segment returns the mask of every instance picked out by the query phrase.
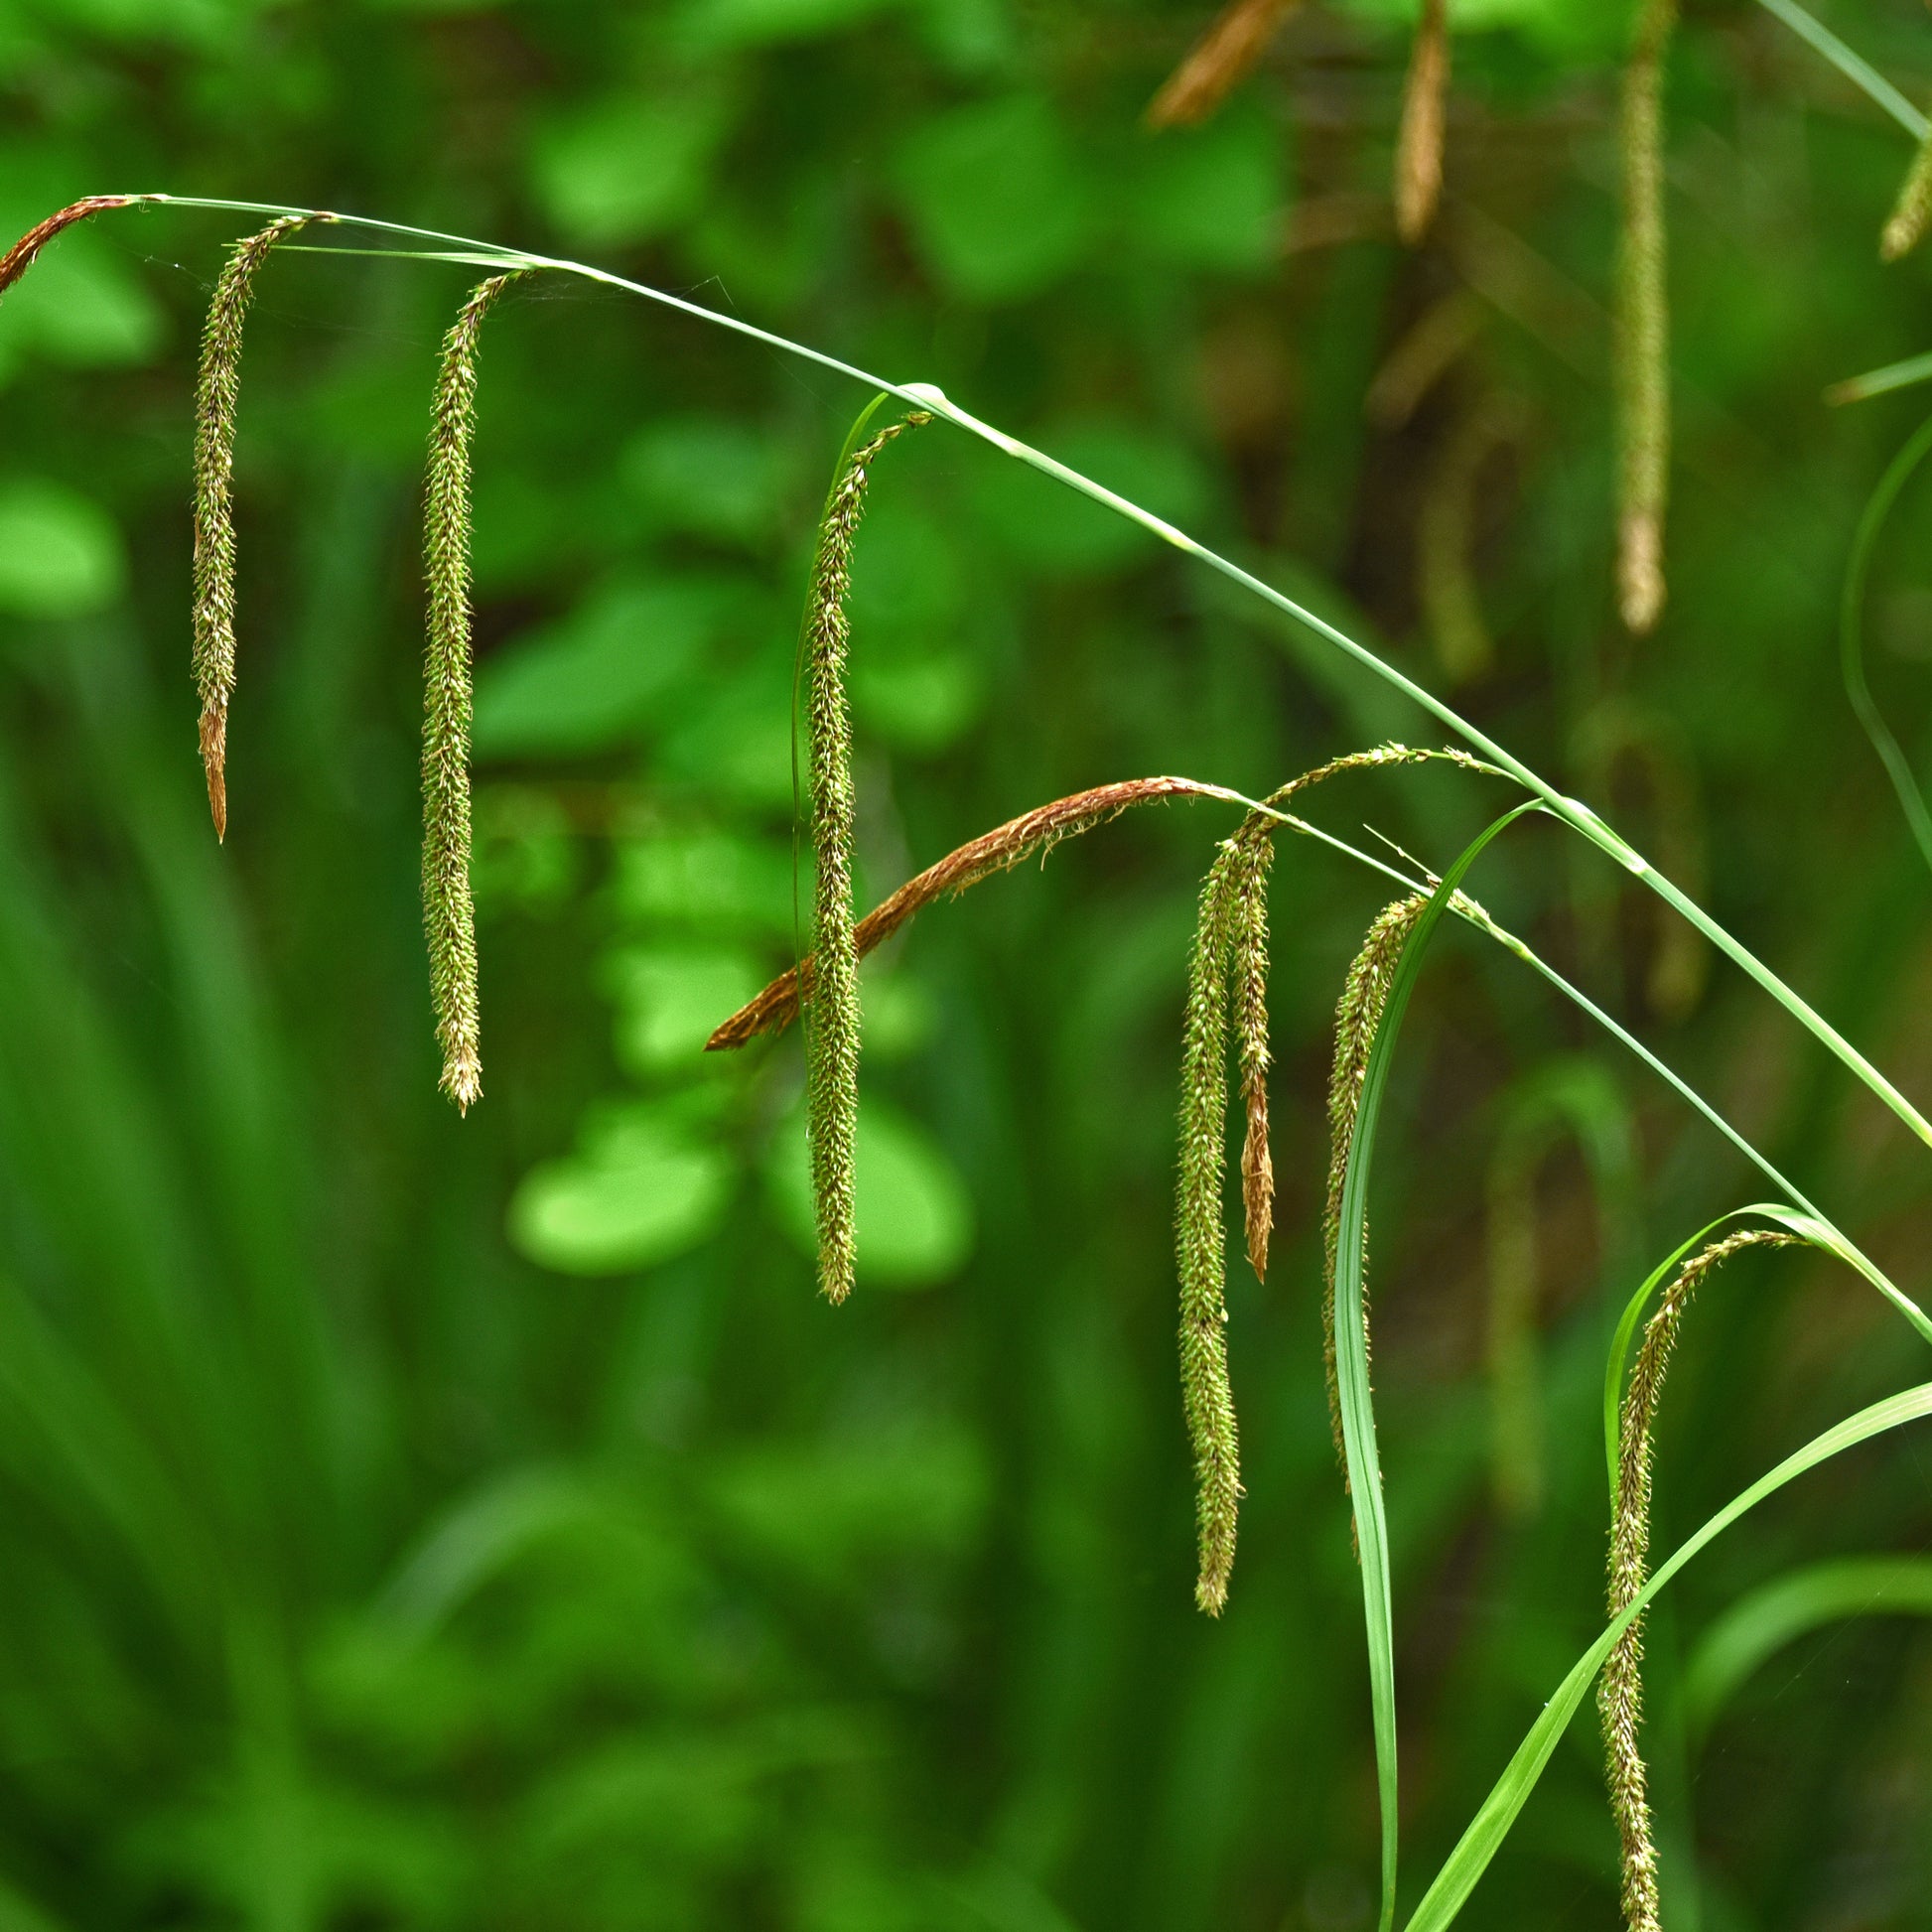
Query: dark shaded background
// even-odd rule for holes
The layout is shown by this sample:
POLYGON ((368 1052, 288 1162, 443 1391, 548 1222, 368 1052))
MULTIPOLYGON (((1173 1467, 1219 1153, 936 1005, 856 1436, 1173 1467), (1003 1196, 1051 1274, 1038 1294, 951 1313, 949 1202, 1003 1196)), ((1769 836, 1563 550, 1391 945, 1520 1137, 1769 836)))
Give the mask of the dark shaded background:
MULTIPOLYGON (((1339 859, 1287 845, 1275 881, 1277 1254, 1268 1288, 1230 1271, 1249 1500, 1228 1615, 1191 1611, 1191 1495, 1175 1388, 1170 1207, 1181 981, 1196 883, 1230 818, 1202 805, 1140 814, 924 919, 868 977, 866 1281, 837 1316, 815 1300, 799 1228, 796 1040, 719 1066, 696 1055, 704 1031, 791 955, 789 665, 816 505, 862 392, 823 372, 581 282, 529 283, 488 324, 479 453, 479 827, 487 1101, 464 1121, 437 1098, 417 901, 418 486, 434 348, 471 276, 453 265, 280 254, 250 319, 239 455, 243 619, 225 850, 206 823, 188 670, 189 422, 198 318, 239 216, 141 210, 64 238, 0 315, 0 1928, 810 1928, 812 1932, 1342 1932, 1371 1923, 1375 1821, 1359 1600, 1321 1393, 1317 1310, 1327 1014, 1379 892, 1339 859)), ((86 192, 147 189, 336 207, 588 257, 953 396, 1145 501, 1343 621, 1632 835, 1922 1099, 1931 1090, 1929 882, 1837 683, 1835 605, 1855 517, 1924 394, 1828 410, 1824 384, 1925 346, 1926 265, 1874 259, 1910 143, 1770 17, 1736 0, 1693 6, 1668 89, 1678 449, 1666 621, 1638 644, 1613 620, 1606 309, 1615 229, 1614 94, 1626 9, 1590 0, 1466 0, 1457 18, 1447 207, 1421 250, 1393 244, 1385 192, 1409 29, 1384 0, 1308 5, 1207 128, 1151 138, 1138 117, 1207 14, 1123 0, 0 1, 0 232, 86 192)), ((1377 1182, 1377 1380, 1394 1535, 1411 1900, 1599 1617, 1603 1495, 1595 1394, 1612 1303, 1701 1222, 1763 1191, 1737 1157, 1506 957, 1450 933, 1411 1012, 1377 1182), (1486 1311, 1513 1291, 1537 1311, 1524 1365, 1491 1374, 1486 1311)), ((1435 735, 1398 700, 1177 557, 940 427, 883 458, 857 569, 864 898, 1029 804, 1105 779, 1175 770, 1257 792, 1343 749, 1435 735)), ((1932 1925, 1932 1647, 1909 1618, 1842 1623, 1780 1651, 1696 1738, 1673 1693, 1679 1662, 1726 1603, 1798 1563, 1928 1546, 1932 1456, 1909 1433, 1807 1478, 1700 1562, 1652 1630, 1653 1731, 1673 1929, 1932 1925)), ((1925 1293, 1926 1156, 1770 1007, 1554 827, 1527 825, 1483 865, 1475 890, 1730 1112, 1895 1274, 1925 1293)), ((1848 1276, 1782 1257, 1738 1264, 1694 1314, 1664 1409, 1658 1534, 1671 1544, 1792 1445, 1923 1369, 1908 1333, 1848 1276)), ((1579 1722, 1471 1909, 1497 1927, 1614 1924, 1614 1844, 1588 1720, 1579 1722)), ((1932 514, 1910 491, 1874 566, 1871 675, 1909 751, 1928 750, 1932 514)), ((1501 800, 1476 780, 1426 773, 1350 780, 1314 808, 1442 863, 1501 800)), ((1833 0, 1827 17, 1916 99, 1932 85, 1932 24, 1910 0, 1833 0)))

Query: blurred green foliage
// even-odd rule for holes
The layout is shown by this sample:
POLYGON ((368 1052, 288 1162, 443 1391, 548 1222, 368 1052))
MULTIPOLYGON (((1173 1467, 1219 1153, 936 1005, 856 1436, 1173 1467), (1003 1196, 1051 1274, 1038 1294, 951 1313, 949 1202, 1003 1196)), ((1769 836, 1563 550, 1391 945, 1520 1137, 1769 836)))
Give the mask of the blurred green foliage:
MULTIPOLYGON (((798 601, 829 467, 862 396, 825 373, 583 283, 525 284, 487 326, 479 452, 478 831, 487 1100, 463 1122, 437 1099, 415 892, 419 472, 435 346, 467 283, 459 267, 279 252, 252 313, 241 405, 242 628, 225 850, 205 823, 187 670, 189 407, 198 317, 236 219, 174 210, 107 215, 60 240, 0 314, 0 1927, 801 1928, 803 1932, 1346 1931, 1369 1922, 1375 1823, 1359 1600, 1323 1410, 1316 1306, 1326 1014, 1377 891, 1305 846, 1275 869, 1277 1252, 1269 1286, 1230 1281, 1248 1495, 1229 1614, 1190 1611, 1190 1494, 1174 1385, 1169 1220, 1181 973, 1196 882, 1230 821, 1197 804, 1139 815, 923 918, 868 967, 859 1297, 835 1317, 810 1293, 794 1036, 719 1062, 698 1042, 796 947, 789 714, 798 601)), ((87 192, 154 189, 336 207, 580 254, 952 396, 1192 529, 1447 688, 1417 587, 1418 536, 1476 419, 1508 425, 1470 484, 1468 568, 1495 659, 1456 699, 1487 730, 1610 813, 1919 1096, 1931 1080, 1929 885, 1836 682, 1834 605, 1859 506, 1925 404, 1915 391, 1833 413, 1822 385, 1925 347, 1925 261, 1879 270, 1874 238, 1909 156, 1900 134, 1746 0, 1693 8, 1670 80, 1677 458, 1666 623, 1633 645, 1611 615, 1607 332, 1621 10, 1589 0, 1458 0, 1447 208, 1423 250, 1393 246, 1385 191, 1411 7, 1311 0, 1215 120, 1156 139, 1139 115, 1206 12, 1138 0, 0 0, 0 232, 87 192)), ((1409 1878, 1425 1879, 1600 1614, 1600 1352, 1630 1270, 1753 1190, 1738 1161, 1498 956, 1453 935, 1410 1014, 1377 1178, 1375 1362, 1395 1567, 1409 1878), (1491 1414, 1489 1175, 1510 1179, 1511 1355, 1491 1414), (1533 1413, 1538 1479, 1498 1490, 1491 1447, 1533 1413)), ((881 460, 854 591, 864 903, 977 831, 1084 784, 1171 769, 1258 792, 1333 753, 1423 728, 1401 703, 1091 505, 940 430, 881 460)), ((1932 1651, 1921 1620, 1842 1622, 1793 1637, 1690 1743, 1675 1661, 1732 1600, 1796 1565, 1925 1548, 1925 1450, 1906 1440, 1811 1477, 1703 1562, 1651 1631, 1652 1734, 1673 1928, 1932 1926, 1932 1651)), ((1480 897, 1711 1093, 1921 1298, 1931 1223, 1922 1162, 1861 1092, 1590 858, 1532 825, 1484 864, 1480 897)), ((1742 1263, 1693 1314, 1663 1420, 1660 1544, 1856 1402, 1924 1372, 1908 1342, 1821 1263, 1742 1263)), ((1475 1904, 1491 1924, 1612 1923, 1615 1852, 1593 1734, 1578 1725, 1475 1904)), ((1914 489, 1874 561, 1871 677, 1919 770, 1932 761, 1932 497, 1914 489)), ((1466 779, 1420 771, 1322 800, 1441 864, 1494 805, 1466 779)), ((1932 36, 1911 0, 1831 0, 1826 17, 1916 99, 1932 88, 1932 36)))

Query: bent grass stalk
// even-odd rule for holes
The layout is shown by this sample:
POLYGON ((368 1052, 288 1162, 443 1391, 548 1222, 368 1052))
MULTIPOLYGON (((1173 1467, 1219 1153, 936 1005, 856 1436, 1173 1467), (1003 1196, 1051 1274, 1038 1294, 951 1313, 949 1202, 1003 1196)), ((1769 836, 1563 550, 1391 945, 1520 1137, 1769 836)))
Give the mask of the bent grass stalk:
MULTIPOLYGON (((1634 1608, 1646 1580, 1656 1408, 1684 1311, 1704 1281, 1733 1255, 1751 1246, 1798 1246, 1798 1237, 1781 1229, 1750 1228, 1736 1231, 1707 1245, 1684 1263, 1649 1322, 1623 1403, 1609 1553, 1608 1613, 1613 1621, 1634 1608)), ((1603 1666, 1598 1699, 1611 1800, 1621 1845, 1621 1901, 1627 1932, 1660 1932, 1656 1851, 1650 1825, 1646 1769, 1638 1738, 1642 1716, 1642 1617, 1640 1611, 1627 1622, 1603 1666)))
POLYGON ((477 361, 483 321, 502 292, 528 271, 517 269, 487 279, 475 289, 445 338, 436 382, 426 489, 425 546, 428 610, 422 772, 424 796, 423 892, 434 1013, 443 1061, 440 1085, 464 1113, 481 1095, 481 1031, 474 901, 471 881, 472 813, 469 765, 473 671, 470 553, 472 453, 476 420, 477 361))
POLYGON ((860 1036, 859 960, 853 917, 853 848, 856 802, 852 770, 852 726, 844 679, 851 633, 847 611, 853 546, 864 508, 871 462, 905 429, 930 420, 921 412, 884 429, 851 455, 834 483, 821 520, 807 608, 804 661, 808 680, 807 730, 812 842, 815 860, 814 972, 807 1042, 806 1113, 822 1292, 835 1306, 845 1301, 854 1285, 857 1253, 854 1211, 860 1036))
POLYGON ((211 816, 218 840, 224 840, 227 817, 225 757, 227 718, 235 682, 235 549, 232 502, 232 470, 243 327, 257 272, 273 247, 318 217, 305 213, 281 214, 257 233, 233 245, 214 290, 205 327, 196 405, 194 672, 202 705, 199 738, 211 816))

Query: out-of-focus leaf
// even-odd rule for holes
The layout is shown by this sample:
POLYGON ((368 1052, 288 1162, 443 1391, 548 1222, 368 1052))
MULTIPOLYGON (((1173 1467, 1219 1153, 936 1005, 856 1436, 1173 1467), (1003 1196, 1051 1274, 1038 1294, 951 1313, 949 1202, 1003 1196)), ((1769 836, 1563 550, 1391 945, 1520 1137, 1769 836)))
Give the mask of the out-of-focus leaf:
POLYGON ((740 48, 813 39, 839 32, 903 4, 903 0, 686 0, 679 23, 679 38, 685 45, 710 49, 740 48))
POLYGON ((767 978, 742 950, 713 947, 638 947, 624 948, 606 961, 606 976, 619 1002, 616 1029, 619 1057, 627 1068, 641 1075, 688 1074, 720 1068, 720 1057, 705 1058, 704 1043, 721 1020, 754 996, 767 978))
POLYGON ((901 195, 920 251, 943 282, 969 300, 990 303, 1013 301, 1044 289, 1081 260, 1097 235, 1097 198, 1092 181, 1067 141, 1060 118, 1045 101, 1023 95, 971 104, 921 126, 905 146, 897 169, 901 195))
POLYGON ((701 932, 757 932, 768 937, 791 936, 794 905, 789 852, 781 846, 720 831, 667 829, 621 845, 614 889, 618 908, 630 921, 654 933, 669 925, 701 932))
POLYGON ((786 483, 782 446, 768 433, 723 417, 689 416, 649 425, 627 444, 621 464, 624 482, 659 526, 741 544, 756 544, 770 535, 786 483))
POLYGON ((987 684, 975 659, 964 648, 940 648, 924 654, 897 653, 883 662, 875 655, 856 660, 852 676, 852 701, 862 721, 886 740, 909 752, 929 754, 943 750, 969 729, 982 710, 987 684))
POLYGON ((954 530, 895 478, 895 487, 878 490, 869 505, 855 548, 850 606, 855 637, 855 662, 863 658, 877 633, 908 634, 926 638, 957 621, 969 605, 970 573, 954 530))
POLYGON ((73 618, 103 609, 118 597, 125 581, 125 563, 118 528, 100 505, 70 489, 41 479, 0 483, 0 611, 36 618, 73 618))
MULTIPOLYGON (((927 1287, 958 1271, 970 1254, 974 1239, 972 1208, 963 1182, 948 1158, 919 1126, 874 1098, 861 1103, 856 1150, 856 1216, 858 1276, 861 1285, 906 1289, 927 1287)), ((791 1116, 773 1143, 766 1169, 772 1199, 783 1224, 804 1253, 815 1253, 815 1228, 803 1115, 791 1116)))
POLYGON ((1686 1667, 1684 1689, 1687 1717, 1694 1730, 1703 1732, 1746 1680, 1777 1651, 1803 1634, 1832 1622, 1862 1616, 1932 1615, 1932 1559, 1922 1556, 1884 1556, 1841 1560, 1804 1567, 1763 1584, 1728 1608, 1704 1634, 1686 1667))
POLYGON ((166 339, 166 316, 144 286, 101 237, 83 230, 59 237, 0 305, 0 367, 30 350, 54 362, 77 368, 134 366, 153 359, 166 339))
POLYGON ((532 159, 533 181, 540 199, 556 225, 575 240, 592 244, 640 241, 671 227, 698 204, 710 163, 730 124, 729 100, 720 87, 695 78, 682 85, 614 96, 553 125, 539 141, 532 159))
POLYGON ((626 579, 609 586, 569 615, 485 661, 477 678, 474 743, 481 757, 578 754, 601 750, 634 737, 651 721, 655 702, 686 674, 744 599, 729 583, 700 578, 626 579))
MULTIPOLYGON (((1158 546, 1156 540, 1132 522, 1018 463, 985 464, 974 472, 973 504, 989 534, 1016 559, 1041 575, 1075 575, 1111 569, 1158 546)), ((1042 450, 1182 528, 1199 524, 1207 490, 1198 465, 1184 448, 1126 421, 1086 418, 1047 428, 1035 439, 1042 450)))
POLYGON ((863 1582, 884 1558, 915 1552, 957 1556, 969 1549, 989 1501, 989 1474, 982 1447, 969 1433, 944 1421, 891 1424, 877 1435, 813 1441, 777 1440, 739 1449, 722 1463, 712 1480, 712 1498, 739 1530, 789 1563, 829 1581, 863 1582))
POLYGON ((615 1112, 589 1129, 581 1153, 536 1167, 518 1186, 509 1205, 508 1226, 511 1242, 526 1257, 557 1272, 587 1276, 625 1274, 661 1263, 707 1239, 721 1219, 731 1187, 732 1163, 722 1151, 695 1143, 642 1104, 615 1112))
POLYGON ((1257 107, 1230 103, 1202 127, 1171 129, 1147 144, 1140 158, 1140 176, 1122 242, 1177 266, 1250 273, 1267 268, 1279 258, 1286 225, 1288 191, 1285 130, 1257 107))
POLYGON ((50 1914, 26 1894, 10 1884, 0 1881, 0 1932, 66 1932, 63 1922, 50 1914))
MULTIPOLYGON (((1622 51, 1629 28, 1612 11, 1591 4, 1591 0, 1463 0, 1454 17, 1454 31, 1460 34, 1510 29, 1557 61, 1609 60, 1622 51)), ((1400 35, 1413 29, 1416 14, 1413 0, 1339 0, 1343 11, 1383 25, 1400 35)))
POLYGON ((62 11, 68 23, 86 32, 133 43, 149 41, 204 47, 243 27, 249 16, 262 10, 258 0, 64 0, 62 11))
POLYGON ((542 915, 556 910, 568 899, 579 876, 579 848, 569 817, 552 793, 534 786, 489 784, 482 787, 477 795, 473 877, 479 908, 509 905, 542 915))
POLYGON ((935 1006, 928 989, 904 970, 871 971, 863 969, 862 1038, 864 1052, 874 1060, 890 1061, 907 1056, 920 1049, 931 1036, 938 1021, 935 1006))

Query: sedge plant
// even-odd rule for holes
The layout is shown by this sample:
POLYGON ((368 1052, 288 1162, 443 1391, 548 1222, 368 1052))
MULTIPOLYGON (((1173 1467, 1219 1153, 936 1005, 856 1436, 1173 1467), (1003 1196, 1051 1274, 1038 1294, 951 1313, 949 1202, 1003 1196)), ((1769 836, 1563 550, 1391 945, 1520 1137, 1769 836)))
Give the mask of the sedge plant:
MULTIPOLYGON (((799 667, 814 888, 810 951, 713 1034, 713 1048, 738 1048, 802 1017, 820 1285, 842 1302, 864 1270, 856 1198, 860 959, 923 908, 1144 804, 1183 799, 1240 812, 1208 863, 1184 982, 1175 1240, 1182 1404, 1198 1488, 1197 1603, 1216 1614, 1231 1588, 1242 1478, 1227 1330, 1224 1182, 1230 1069, 1239 1083, 1244 1141, 1237 1168, 1249 1265, 1267 1275, 1276 1180, 1269 1141, 1269 894, 1274 843, 1283 830, 1315 840, 1396 884, 1341 982, 1329 1091, 1330 1162, 1322 1213, 1327 1389, 1361 1575, 1382 1834, 1381 1927, 1394 1926, 1399 1896, 1394 1606, 1372 1381, 1366 1235, 1373 1159, 1401 1024, 1435 934, 1449 913, 1547 981, 1616 1038, 1756 1166, 1779 1197, 1737 1212, 1761 1226, 1693 1236, 1636 1293, 1609 1351, 1603 1412, 1611 1503, 1609 1619, 1558 1688, 1406 1923, 1423 1932, 1452 1921, 1495 1854, 1591 1685, 1600 1679, 1609 1798, 1623 1847, 1625 1919, 1633 1932, 1656 1932, 1659 1905, 1641 1741, 1641 1627, 1648 1604, 1712 1540, 1788 1482, 1856 1445, 1932 1414, 1932 1380, 1877 1403, 1828 1430, 1743 1490, 1658 1565, 1648 1562, 1654 1419, 1667 1362, 1693 1292, 1739 1248, 1810 1245, 1850 1267, 1930 1344, 1932 1319, 1714 1106, 1461 890, 1486 848, 1529 817, 1553 819, 1649 891, 1814 1035, 1912 1133, 1932 1147, 1932 1122, 1839 1031, 1608 824, 1349 634, 1164 519, 977 417, 929 384, 889 382, 820 351, 591 265, 329 210, 151 194, 90 197, 46 218, 0 259, 0 296, 69 225, 117 208, 202 207, 268 218, 232 251, 210 306, 198 416, 194 672, 216 834, 226 830, 226 721, 235 678, 235 548, 230 498, 243 320, 256 277, 275 249, 311 223, 365 229, 386 252, 466 264, 484 272, 446 337, 432 402, 425 525, 424 906, 443 1089, 465 1110, 482 1095, 477 955, 470 880, 470 498, 481 326, 506 287, 537 271, 587 277, 820 365, 901 403, 903 417, 870 433, 868 409, 833 474, 810 578, 799 667), (1290 619, 1401 693, 1461 743, 1440 752, 1388 745, 1342 755, 1255 799, 1207 779, 1165 775, 1101 785, 1028 810, 929 866, 864 917, 856 916, 853 847, 856 805, 846 679, 854 643, 847 608, 856 532, 877 458, 908 425, 945 422, 1120 514, 1290 619), (1511 805, 1442 870, 1361 850, 1292 810, 1312 787, 1347 773, 1445 760, 1476 782, 1512 785, 1511 805), (1627 1379, 1624 1364, 1651 1297, 1662 1289, 1627 1379)), ((1619 276, 1620 602, 1632 630, 1654 625, 1663 606, 1662 532, 1670 431, 1662 211, 1663 76, 1673 0, 1642 0, 1623 91, 1625 227, 1619 276)), ((1403 120, 1397 199, 1402 231, 1420 237, 1441 193, 1448 16, 1434 1, 1424 8, 1403 120)), ((1288 0, 1235 0, 1155 106, 1157 126, 1203 118, 1264 50, 1288 0)), ((1925 198, 1909 182, 1894 227, 1925 198)))

